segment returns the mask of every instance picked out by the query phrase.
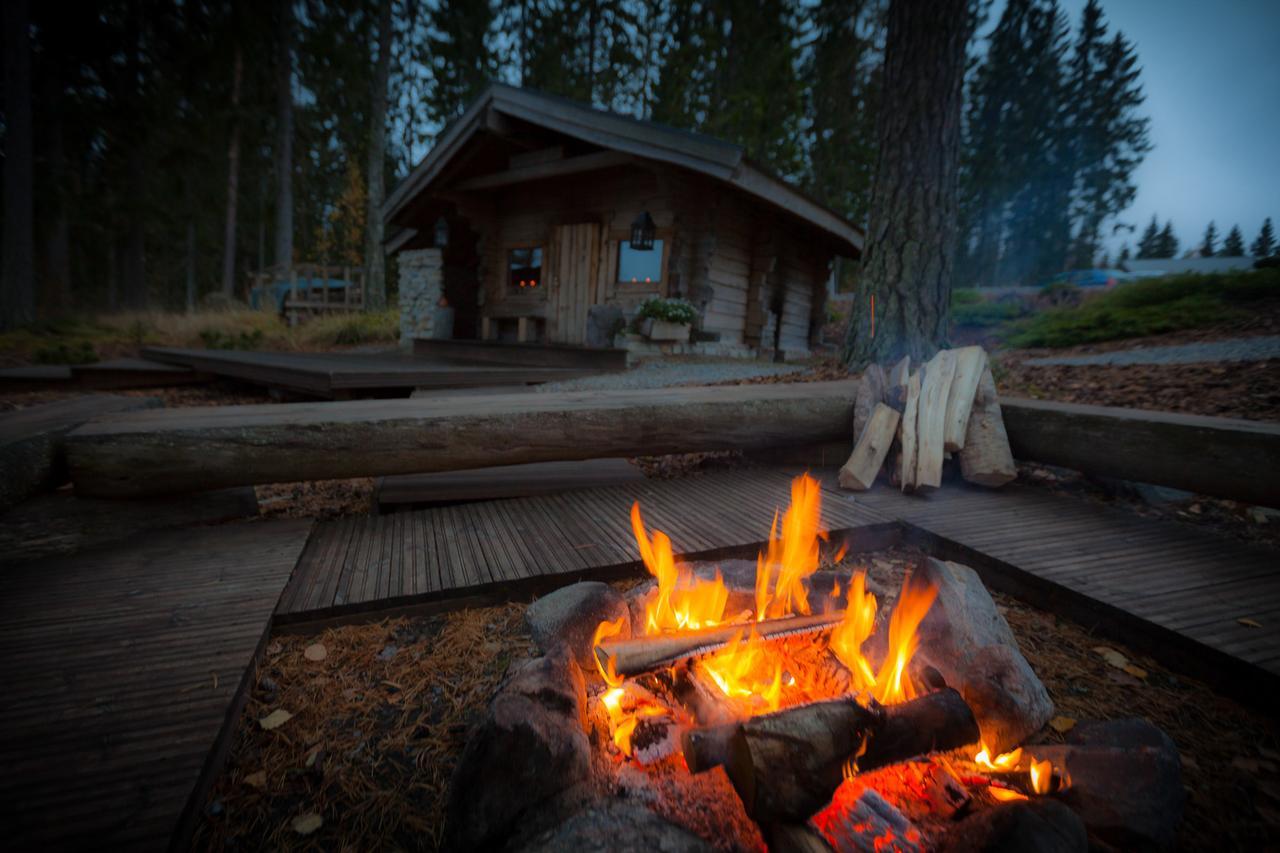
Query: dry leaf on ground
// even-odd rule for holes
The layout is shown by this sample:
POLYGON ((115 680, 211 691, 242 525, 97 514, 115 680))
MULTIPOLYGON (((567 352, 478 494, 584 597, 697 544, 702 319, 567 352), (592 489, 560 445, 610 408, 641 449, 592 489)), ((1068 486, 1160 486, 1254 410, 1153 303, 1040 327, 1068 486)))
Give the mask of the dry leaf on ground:
POLYGON ((294 831, 302 835, 308 835, 314 832, 323 825, 323 820, 320 815, 312 812, 294 818, 291 824, 294 831))
POLYGON ((261 770, 244 776, 244 782, 251 786, 262 790, 266 788, 266 772, 261 770))
POLYGON ((317 642, 307 646, 304 651, 304 657, 308 660, 315 662, 323 661, 327 656, 327 648, 321 643, 317 642))
POLYGON ((259 720, 261 728, 268 731, 276 729, 292 718, 292 714, 286 710, 282 709, 277 709, 259 720))
POLYGON ((1073 718, 1065 716, 1056 716, 1049 721, 1049 726, 1059 733, 1065 733, 1071 730, 1075 726, 1077 721, 1073 718))
POLYGON ((1129 664, 1128 658, 1116 650, 1104 646, 1100 646, 1092 649, 1097 653, 1110 665, 1119 669, 1125 669, 1129 664))
POLYGON ((1237 619, 1237 622, 1242 625, 1249 627, 1260 628, 1262 627, 1261 623, 1251 618, 1243 617, 1237 619))

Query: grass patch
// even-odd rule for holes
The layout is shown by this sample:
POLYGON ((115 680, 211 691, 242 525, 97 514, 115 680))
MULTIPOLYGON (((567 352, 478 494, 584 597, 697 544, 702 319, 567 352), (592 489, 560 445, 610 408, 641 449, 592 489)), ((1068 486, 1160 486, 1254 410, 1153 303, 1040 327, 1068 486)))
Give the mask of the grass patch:
POLYGON ((1280 270, 1267 269, 1244 272, 1172 276, 1126 284, 1086 300, 1078 306, 1054 308, 1020 322, 1007 342, 1014 347, 1039 347, 1058 348, 1105 341, 1154 335, 1181 330, 1207 327, 1247 316, 1251 304, 1280 298, 1280 270))
POLYGON ((399 312, 396 308, 370 313, 334 314, 315 318, 291 329, 274 311, 239 308, 205 309, 194 312, 141 311, 76 317, 43 323, 0 334, 0 354, 5 360, 53 364, 91 362, 116 352, 148 346, 169 346, 202 349, 314 350, 356 345, 394 344, 398 338, 399 312))

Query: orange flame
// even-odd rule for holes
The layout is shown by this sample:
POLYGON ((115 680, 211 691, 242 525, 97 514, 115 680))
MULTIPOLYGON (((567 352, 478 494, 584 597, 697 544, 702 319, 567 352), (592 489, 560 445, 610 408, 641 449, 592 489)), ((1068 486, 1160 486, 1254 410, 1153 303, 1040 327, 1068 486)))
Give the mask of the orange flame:
POLYGON ((993 785, 986 788, 995 800, 1003 802, 1029 799, 1024 794, 1012 789, 993 785))
POLYGON ((624 617, 620 617, 613 622, 603 621, 598 625, 594 634, 591 649, 598 669, 604 681, 612 688, 620 688, 623 678, 616 673, 616 656, 609 655, 607 666, 602 664, 596 650, 601 642, 606 639, 620 634, 624 617))
POLYGON ((738 631, 724 647, 698 664, 723 693, 737 704, 746 706, 749 711, 758 713, 778 710, 781 704, 783 677, 781 658, 769 653, 769 649, 753 626, 745 642, 742 631, 738 631))
POLYGON ((642 699, 637 700, 629 696, 625 687, 611 687, 601 697, 601 702, 608 714, 613 742, 628 757, 632 756, 631 736, 641 719, 645 717, 660 716, 666 713, 666 709, 642 699), (631 711, 624 708, 624 700, 629 700, 628 704, 632 705, 631 711))
POLYGON ((713 581, 702 581, 686 571, 682 573, 677 569, 669 536, 655 529, 651 540, 646 533, 637 501, 631 509, 631 522, 643 563, 658 582, 657 595, 647 608, 644 633, 651 634, 674 630, 689 630, 718 625, 723 621, 724 608, 728 600, 728 591, 718 571, 713 581))
POLYGON ((1037 761, 1033 759, 1030 765, 1030 777, 1032 790, 1037 794, 1046 794, 1051 793, 1053 772, 1053 766, 1050 760, 1037 761))
POLYGON ((883 704, 908 700, 915 697, 916 692, 906 671, 918 645, 917 629, 935 599, 937 591, 931 584, 916 581, 908 574, 890 619, 887 655, 878 672, 874 672, 860 648, 873 632, 878 605, 874 595, 865 591, 865 572, 859 572, 854 575, 849 588, 844 618, 831 634, 830 649, 852 674, 854 690, 866 691, 883 704))
POLYGON ((780 535, 777 513, 774 518, 766 550, 758 555, 756 585, 756 620, 809 613, 808 593, 802 581, 818 569, 820 558, 819 539, 826 539, 826 531, 821 528, 821 488, 818 481, 804 473, 793 481, 791 487, 791 503, 782 518, 780 535))
POLYGON ((975 756, 974 761, 983 768, 996 771, 1007 771, 1016 769, 1021 760, 1023 748, 1017 748, 1010 752, 1001 754, 992 759, 988 747, 983 743, 980 750, 975 756))
POLYGON ((852 674, 855 689, 867 691, 874 690, 875 676, 870 664, 861 652, 861 646, 870 636, 873 630, 877 611, 877 602, 874 595, 865 591, 865 571, 854 574, 848 589, 847 602, 844 618, 831 633, 830 649, 852 674))

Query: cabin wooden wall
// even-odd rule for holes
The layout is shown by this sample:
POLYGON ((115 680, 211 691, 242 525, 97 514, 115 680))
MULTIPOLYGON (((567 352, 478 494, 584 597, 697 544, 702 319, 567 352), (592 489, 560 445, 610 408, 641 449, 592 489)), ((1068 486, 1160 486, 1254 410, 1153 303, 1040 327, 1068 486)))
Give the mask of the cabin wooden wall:
POLYGON ((826 268, 832 257, 810 230, 793 224, 784 215, 716 181, 671 168, 655 166, 621 168, 515 186, 472 197, 450 199, 479 235, 481 313, 491 317, 546 316, 547 290, 536 294, 511 293, 507 286, 507 250, 515 246, 542 245, 544 281, 554 267, 553 233, 556 225, 590 221, 602 224, 597 273, 598 301, 632 312, 642 300, 654 295, 686 297, 702 311, 701 329, 716 333, 723 343, 805 353, 825 289, 826 268), (648 210, 664 243, 664 279, 652 286, 616 282, 618 244, 629 238, 631 223, 642 210, 648 210))

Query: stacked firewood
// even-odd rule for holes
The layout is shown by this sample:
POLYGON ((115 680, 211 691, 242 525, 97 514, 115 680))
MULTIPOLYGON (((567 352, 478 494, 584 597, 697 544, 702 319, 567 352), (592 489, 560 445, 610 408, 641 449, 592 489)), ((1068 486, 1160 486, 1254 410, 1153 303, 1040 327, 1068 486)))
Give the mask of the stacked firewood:
POLYGON ((958 457, 961 474, 969 482, 990 487, 999 487, 1016 478, 1016 469, 1001 415, 996 388, 984 350, 977 346, 942 351, 913 371, 909 356, 887 370, 879 365, 871 365, 864 373, 854 405, 854 451, 838 474, 841 487, 861 491, 869 488, 889 459, 889 478, 905 492, 940 488, 945 459, 958 457))

